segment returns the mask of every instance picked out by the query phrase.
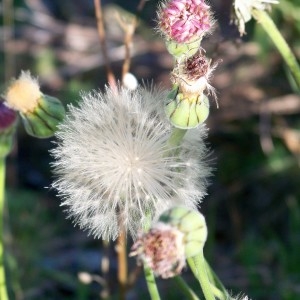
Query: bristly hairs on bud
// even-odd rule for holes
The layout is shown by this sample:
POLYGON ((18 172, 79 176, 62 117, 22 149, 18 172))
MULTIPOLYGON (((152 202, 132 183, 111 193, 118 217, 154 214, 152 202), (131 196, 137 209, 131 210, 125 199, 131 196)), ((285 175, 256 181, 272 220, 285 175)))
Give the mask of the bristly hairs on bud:
POLYGON ((169 0, 161 3, 157 13, 158 25, 158 29, 167 40, 172 40, 180 44, 182 44, 200 39, 211 32, 214 22, 210 8, 210 6, 206 4, 204 0, 169 0))

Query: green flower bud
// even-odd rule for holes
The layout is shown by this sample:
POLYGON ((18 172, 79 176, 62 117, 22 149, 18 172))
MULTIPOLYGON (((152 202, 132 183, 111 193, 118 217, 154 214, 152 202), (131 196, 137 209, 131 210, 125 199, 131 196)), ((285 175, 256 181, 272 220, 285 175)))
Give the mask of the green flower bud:
POLYGON ((64 119, 65 114, 65 110, 61 102, 56 98, 46 95, 42 95, 38 100, 37 105, 32 112, 20 113, 26 132, 30 135, 39 138, 47 138, 53 136, 56 130, 57 125, 64 119))
POLYGON ((197 39, 195 40, 190 42, 184 43, 179 43, 173 40, 168 40, 166 41, 166 45, 168 52, 172 55, 177 59, 181 58, 182 56, 187 57, 193 56, 199 50, 201 42, 201 39, 197 39))
POLYGON ((185 207, 175 207, 168 210, 161 215, 158 222, 168 224, 178 229, 184 235, 183 239, 183 243, 185 248, 185 258, 193 257, 203 251, 203 248, 207 238, 207 228, 204 216, 200 213, 194 210, 189 209, 185 207))
MULTIPOLYGON (((199 96, 198 94, 185 95, 179 92, 173 100, 168 101, 165 107, 165 112, 170 121, 175 127, 183 129, 188 129, 197 127, 200 124, 204 122, 207 118, 209 114, 209 101, 207 97, 202 92, 199 96)), ((171 93, 175 93, 172 90, 171 93)))
POLYGON ((52 136, 56 130, 56 126, 62 121, 65 115, 65 110, 61 102, 56 98, 43 94, 36 79, 31 76, 29 72, 22 72, 19 78, 11 83, 7 89, 5 97, 7 106, 20 112, 25 129, 29 135, 40 138, 46 138, 52 136))
POLYGON ((16 129, 17 121, 17 116, 16 112, 7 107, 2 100, 1 98, 0 101, 0 158, 7 156, 10 152, 12 148, 14 135, 16 129))

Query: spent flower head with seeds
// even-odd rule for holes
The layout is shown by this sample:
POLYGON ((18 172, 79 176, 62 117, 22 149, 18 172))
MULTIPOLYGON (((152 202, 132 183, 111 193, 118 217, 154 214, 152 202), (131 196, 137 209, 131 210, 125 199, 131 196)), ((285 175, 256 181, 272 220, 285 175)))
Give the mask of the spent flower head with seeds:
POLYGON ((205 90, 208 94, 212 94, 216 100, 216 95, 214 87, 209 84, 213 71, 217 68, 217 63, 211 65, 211 60, 206 57, 201 51, 197 51, 194 55, 182 60, 177 64, 172 73, 172 78, 173 84, 179 85, 179 90, 185 94, 202 94, 205 90))
POLYGON ((190 42, 197 39, 201 39, 211 31, 213 23, 212 15, 210 10, 210 6, 205 3, 204 0, 170 0, 163 3, 158 11, 158 23, 159 29, 168 39, 176 41, 178 43, 183 43, 190 42))
POLYGON ((139 229, 146 225, 163 211, 173 205, 184 205, 194 208, 206 193, 207 178, 210 174, 210 168, 204 160, 207 156, 207 149, 203 141, 205 134, 204 126, 186 133, 180 148, 172 149, 167 145, 171 132, 170 125, 163 112, 163 101, 166 96, 166 92, 154 90, 148 91, 142 88, 132 91, 121 88, 117 91, 107 88, 105 93, 95 92, 83 96, 78 108, 70 106, 70 110, 64 122, 60 125, 57 133, 58 145, 52 152, 56 160, 54 164, 54 170, 58 178, 52 185, 63 199, 62 204, 79 225, 97 237, 101 237, 105 239, 115 239, 119 233, 121 225, 135 238, 139 229))

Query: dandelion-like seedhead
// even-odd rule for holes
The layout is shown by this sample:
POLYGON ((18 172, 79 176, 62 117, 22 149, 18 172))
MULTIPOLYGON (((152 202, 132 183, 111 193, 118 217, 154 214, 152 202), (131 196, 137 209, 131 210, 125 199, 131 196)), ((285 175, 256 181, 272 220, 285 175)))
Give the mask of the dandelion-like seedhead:
POLYGON ((58 139, 57 146, 52 152, 55 158, 54 169, 57 179, 52 185, 63 199, 62 205, 66 207, 68 212, 82 228, 86 229, 95 236, 107 239, 115 239, 119 234, 120 226, 124 226, 135 239, 137 232, 166 209, 174 205, 184 205, 193 209, 206 193, 207 178, 210 174, 210 167, 203 161, 207 156, 207 149, 203 141, 205 134, 204 127, 188 131, 179 149, 170 149, 167 142, 170 136, 171 130, 169 123, 163 114, 163 103, 167 93, 160 91, 150 91, 140 88, 134 91, 123 89, 116 91, 107 88, 105 93, 95 92, 84 95, 78 108, 71 106, 65 121, 60 126, 56 135, 58 139))
POLYGON ((280 2, 277 0, 235 0, 233 6, 234 4, 234 10, 235 14, 234 18, 234 22, 238 27, 241 36, 245 34, 246 33, 245 28, 245 23, 249 22, 251 20, 252 16, 252 9, 263 10, 265 10, 270 9, 270 5, 273 4, 277 4, 280 2))
POLYGON ((158 11, 158 21, 159 29, 167 38, 175 41, 178 43, 184 43, 189 42, 196 39, 200 39, 208 33, 210 32, 213 24, 210 8, 203 0, 170 0, 163 3, 158 11))

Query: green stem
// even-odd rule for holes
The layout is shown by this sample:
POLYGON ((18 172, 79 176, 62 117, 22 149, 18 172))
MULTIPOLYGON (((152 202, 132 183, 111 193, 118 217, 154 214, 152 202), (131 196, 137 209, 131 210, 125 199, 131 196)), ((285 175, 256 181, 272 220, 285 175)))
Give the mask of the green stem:
POLYGON ((145 263, 144 264, 144 269, 145 277, 148 289, 149 292, 152 300, 160 300, 160 296, 158 291, 155 279, 153 272, 151 269, 152 268, 147 267, 145 263))
POLYGON ((6 287, 6 282, 4 264, 4 250, 3 243, 4 245, 3 238, 4 237, 3 230, 3 221, 4 201, 5 181, 5 158, 1 157, 0 158, 0 299, 3 300, 8 300, 8 295, 6 287))
POLYGON ((215 300, 214 294, 212 290, 208 275, 206 269, 206 265, 203 253, 203 251, 196 256, 187 259, 188 263, 192 270, 195 276, 198 280, 201 286, 204 295, 206 300, 215 300))
POLYGON ((173 127, 171 135, 168 141, 168 145, 173 148, 179 146, 184 136, 187 131, 188 130, 182 129, 178 129, 180 128, 173 127))
POLYGON ((210 282, 214 284, 214 292, 215 296, 222 300, 224 300, 231 299, 230 295, 216 274, 212 269, 206 260, 205 261, 206 269, 210 282))
POLYGON ((199 300, 199 299, 192 289, 191 289, 183 279, 183 278, 179 276, 178 276, 173 277, 173 278, 178 286, 182 291, 188 300, 199 300))
POLYGON ((253 17, 255 18, 272 40, 284 59, 288 66, 298 87, 300 92, 300 68, 295 56, 292 52, 289 46, 279 31, 277 27, 269 15, 265 11, 261 10, 253 9, 252 12, 253 17))

